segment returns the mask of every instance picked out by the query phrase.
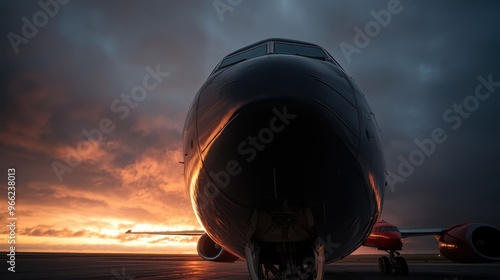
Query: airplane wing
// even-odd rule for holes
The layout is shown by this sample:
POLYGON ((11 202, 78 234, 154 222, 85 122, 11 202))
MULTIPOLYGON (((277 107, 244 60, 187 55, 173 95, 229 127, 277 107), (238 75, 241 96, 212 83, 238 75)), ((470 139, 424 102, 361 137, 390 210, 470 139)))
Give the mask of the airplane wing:
POLYGON ((402 238, 413 237, 423 236, 432 235, 436 235, 440 236, 447 230, 444 228, 417 228, 413 229, 398 229, 401 234, 402 238))
POLYGON ((131 230, 129 230, 125 233, 128 234, 140 234, 159 235, 174 235, 193 236, 200 236, 204 234, 206 232, 203 230, 196 230, 176 231, 166 231, 146 232, 134 232, 131 230))

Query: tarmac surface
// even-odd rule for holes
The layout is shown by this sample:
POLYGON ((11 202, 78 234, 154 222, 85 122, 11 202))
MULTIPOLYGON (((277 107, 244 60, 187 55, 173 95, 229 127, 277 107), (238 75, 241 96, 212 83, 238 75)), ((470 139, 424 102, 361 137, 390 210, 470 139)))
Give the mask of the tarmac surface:
MULTIPOLYGON (((16 253, 15 273, 8 271, 8 264, 4 253, 2 253, 2 269, 0 273, 0 279, 105 279, 109 280, 158 279, 227 279, 235 280, 249 279, 245 261, 239 261, 232 263, 217 263, 205 261, 194 255, 121 254, 30 253, 16 253)), ((426 279, 454 280, 477 279, 500 279, 500 263, 492 264, 459 264, 450 262, 436 256, 428 255, 410 255, 406 256, 410 271, 408 276, 390 275, 381 274, 378 270, 377 260, 378 256, 360 256, 352 255, 344 260, 327 265, 325 269, 325 280, 332 279, 405 279, 409 280, 426 279)))

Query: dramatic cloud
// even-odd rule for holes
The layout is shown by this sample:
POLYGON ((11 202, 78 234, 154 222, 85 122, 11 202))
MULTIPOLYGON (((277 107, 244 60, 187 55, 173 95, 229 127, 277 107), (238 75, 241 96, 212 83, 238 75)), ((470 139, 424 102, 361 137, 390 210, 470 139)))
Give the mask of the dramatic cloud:
MULTIPOLYGON (((54 6, 55 1, 41 0, 54 5, 44 9, 37 1, 3 1, 0 8, 2 40, 0 62, 0 148, 2 152, 1 173, 14 166, 17 176, 16 213, 19 218, 19 241, 21 250, 37 250, 194 252, 196 239, 183 237, 143 237, 123 235, 125 230, 174 230, 199 228, 186 195, 183 176, 181 136, 185 115, 193 97, 218 61, 226 54, 253 42, 271 37, 280 37, 308 41, 324 46, 357 81, 371 105, 381 128, 388 172, 396 176, 386 192, 383 218, 402 227, 445 227, 462 222, 484 222, 500 226, 499 189, 496 174, 500 167, 500 112, 500 68, 499 5, 493 1, 458 2, 454 1, 398 1, 394 0, 333 2, 277 1, 72 1, 54 6), (428 144, 437 128, 445 139, 442 143, 428 144), (39 15, 41 11, 48 14, 46 21, 39 15), (216 4, 223 2, 228 5, 225 10, 216 4)), ((414 239, 406 244, 408 251, 437 251, 432 239, 414 239)), ((7 207, 6 195, 1 195, 0 205, 7 207)), ((8 229, 2 228, 0 235, 5 237, 8 229)), ((8 213, 0 212, 0 218, 6 219, 8 213)))

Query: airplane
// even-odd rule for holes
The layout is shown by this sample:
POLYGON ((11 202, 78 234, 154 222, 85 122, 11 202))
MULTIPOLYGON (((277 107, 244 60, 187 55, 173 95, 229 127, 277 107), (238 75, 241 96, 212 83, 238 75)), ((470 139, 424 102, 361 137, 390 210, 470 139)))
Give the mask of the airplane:
POLYGON ((380 219, 383 205, 387 173, 381 145, 380 131, 375 116, 356 82, 326 50, 318 45, 290 39, 270 38, 252 44, 230 53, 220 61, 197 93, 188 111, 183 131, 183 159, 186 188, 196 217, 205 230, 152 232, 126 232, 130 234, 199 235, 197 250, 202 259, 217 262, 233 262, 239 259, 245 260, 251 279, 323 279, 325 265, 344 258, 363 245, 386 251, 390 255, 379 258, 380 272, 387 273, 408 274, 408 265, 398 251, 402 250, 403 238, 424 235, 435 235, 442 255, 455 262, 489 262, 500 261, 500 230, 494 226, 478 223, 457 225, 447 229, 400 229, 380 219))

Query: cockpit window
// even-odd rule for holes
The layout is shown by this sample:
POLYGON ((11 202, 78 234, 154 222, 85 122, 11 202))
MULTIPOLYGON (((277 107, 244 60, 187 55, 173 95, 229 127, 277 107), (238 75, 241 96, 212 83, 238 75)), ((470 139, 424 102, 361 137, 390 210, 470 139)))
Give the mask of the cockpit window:
POLYGON ((399 231, 396 227, 392 226, 384 226, 386 227, 381 227, 380 230, 382 232, 392 232, 399 231))
POLYGON ((233 55, 224 59, 220 64, 218 68, 223 68, 236 63, 246 60, 260 56, 266 55, 267 53, 267 44, 263 44, 253 48, 233 55))
POLYGON ((305 56, 313 58, 322 59, 324 60, 328 58, 327 57, 325 53, 321 48, 313 46, 309 46, 296 44, 293 44, 277 42, 274 45, 274 52, 278 54, 287 54, 305 56))

